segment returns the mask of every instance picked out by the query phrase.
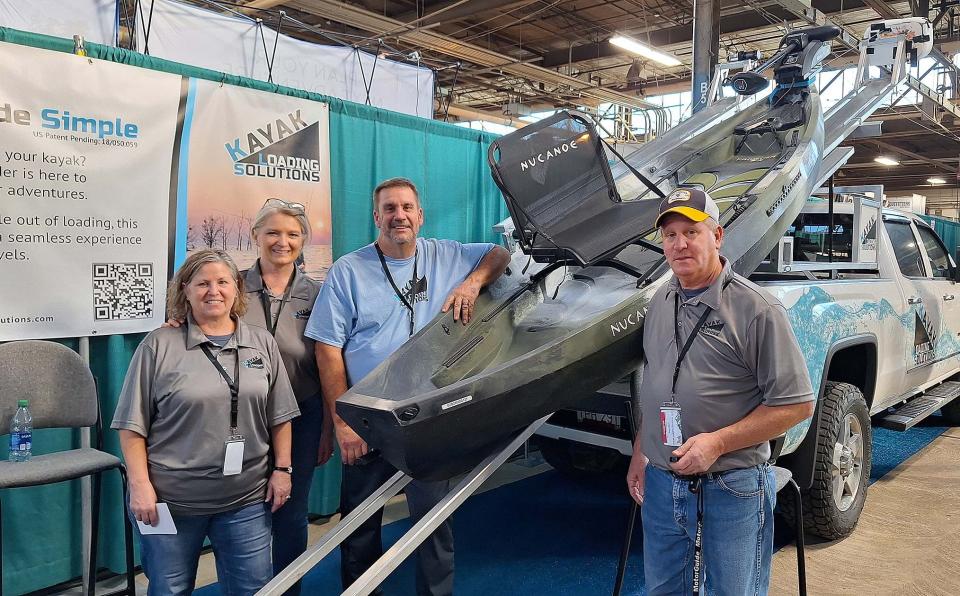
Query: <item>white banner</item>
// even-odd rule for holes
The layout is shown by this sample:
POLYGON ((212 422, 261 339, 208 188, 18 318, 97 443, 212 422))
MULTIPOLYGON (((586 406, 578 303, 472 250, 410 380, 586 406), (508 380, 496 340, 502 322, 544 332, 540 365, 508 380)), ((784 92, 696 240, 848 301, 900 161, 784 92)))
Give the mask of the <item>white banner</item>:
POLYGON ((329 114, 328 104, 200 80, 190 79, 184 128, 190 138, 180 162, 189 164, 181 170, 180 183, 186 186, 188 203, 186 249, 215 248, 228 251, 241 269, 249 268, 258 256, 258 249, 249 234, 254 216, 268 198, 277 198, 304 205, 312 230, 311 242, 303 250, 305 272, 321 281, 332 263, 332 237, 330 193, 329 114))
POLYGON ((0 43, 0 65, 5 89, 0 105, 0 279, 4 279, 0 315, 0 340, 86 336, 148 331, 163 322, 170 238, 171 174, 181 92, 181 77, 67 54, 0 43))
POLYGON ((116 0, 71 0, 67 2, 60 0, 0 0, 0 26, 69 39, 79 33, 87 41, 108 45, 115 45, 117 26, 116 0))
POLYGON ((268 56, 274 56, 274 41, 277 45, 273 65, 273 82, 279 84, 365 104, 367 97, 366 86, 370 85, 370 103, 377 107, 428 118, 433 116, 433 73, 429 69, 379 58, 374 71, 374 56, 345 47, 318 45, 280 34, 279 41, 275 31, 264 25, 261 32, 254 21, 246 18, 221 14, 167 0, 155 0, 148 38, 139 17, 137 21, 138 51, 146 50, 153 56, 260 80, 268 80, 268 56), (362 73, 359 63, 361 59, 363 63, 362 73))

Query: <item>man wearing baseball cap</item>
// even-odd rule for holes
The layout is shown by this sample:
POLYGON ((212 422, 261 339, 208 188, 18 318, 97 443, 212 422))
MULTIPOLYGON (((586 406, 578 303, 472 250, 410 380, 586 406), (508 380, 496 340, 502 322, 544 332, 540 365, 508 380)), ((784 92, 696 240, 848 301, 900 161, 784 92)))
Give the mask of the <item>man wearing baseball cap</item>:
POLYGON ((707 593, 738 596, 768 593, 772 548, 775 483, 768 464, 771 454, 770 441, 813 414, 813 394, 806 367, 783 306, 775 298, 735 272, 720 252, 724 235, 718 207, 708 193, 698 188, 678 188, 661 201, 656 224, 662 233, 664 254, 674 276, 652 297, 645 322, 643 345, 645 359, 641 390, 641 423, 626 480, 630 494, 643 508, 645 589, 650 596, 689 594, 706 585, 707 593))

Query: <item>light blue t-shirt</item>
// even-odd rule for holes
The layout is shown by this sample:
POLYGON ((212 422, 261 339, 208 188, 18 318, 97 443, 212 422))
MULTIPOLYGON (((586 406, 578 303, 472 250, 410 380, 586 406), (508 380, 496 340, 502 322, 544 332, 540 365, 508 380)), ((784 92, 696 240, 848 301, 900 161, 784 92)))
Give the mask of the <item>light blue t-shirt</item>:
MULTIPOLYGON (((348 384, 352 386, 364 377, 404 343, 410 336, 410 313, 396 294, 382 268, 375 246, 371 244, 339 258, 328 272, 305 329, 305 335, 319 342, 343 348, 348 384)), ((451 291, 464 281, 494 245, 489 243, 462 244, 457 241, 417 238, 417 280, 412 279, 415 258, 395 259, 385 256, 386 263, 396 285, 414 307, 416 331, 420 329, 437 315, 451 291)))

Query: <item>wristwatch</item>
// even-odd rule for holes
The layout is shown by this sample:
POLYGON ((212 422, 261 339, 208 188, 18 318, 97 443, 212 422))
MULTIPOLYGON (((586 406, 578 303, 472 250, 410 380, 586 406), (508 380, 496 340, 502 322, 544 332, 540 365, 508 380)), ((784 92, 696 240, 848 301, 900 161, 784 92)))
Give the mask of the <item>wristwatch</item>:
POLYGON ((280 471, 292 475, 293 471, 293 467, 291 466, 283 467, 285 466, 274 466, 273 469, 275 471, 280 471))

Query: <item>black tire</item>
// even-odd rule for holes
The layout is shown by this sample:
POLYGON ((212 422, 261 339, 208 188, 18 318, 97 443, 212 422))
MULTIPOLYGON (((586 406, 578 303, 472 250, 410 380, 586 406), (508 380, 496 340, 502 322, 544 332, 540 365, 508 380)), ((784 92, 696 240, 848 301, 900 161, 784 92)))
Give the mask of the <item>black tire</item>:
POLYGON ((954 400, 941 408, 941 414, 947 425, 952 426, 960 426, 960 398, 955 398, 954 400))
POLYGON ((564 439, 553 439, 536 436, 533 442, 538 448, 545 461, 558 471, 566 475, 574 477, 582 477, 597 474, 608 473, 623 467, 626 459, 623 455, 614 450, 575 442, 564 439))
MULTIPOLYGON (((872 438, 869 413, 865 400, 859 388, 847 383, 827 382, 821 398, 819 428, 808 430, 817 434, 813 483, 809 490, 802 491, 802 500, 805 532, 829 540, 835 540, 849 535, 857 524, 865 502, 870 475, 872 451, 872 438), (845 432, 844 422, 849 420, 851 429, 856 427, 860 437, 860 448, 858 458, 852 450, 845 450, 837 445, 842 433, 847 435, 842 442, 849 443, 852 432, 845 432), (834 466, 834 454, 838 449, 844 454, 840 468, 834 466), (841 483, 841 490, 836 490, 835 480, 837 476, 847 481, 841 483)), ((794 523, 794 497, 788 490, 781 494, 781 508, 788 523, 794 523)))

